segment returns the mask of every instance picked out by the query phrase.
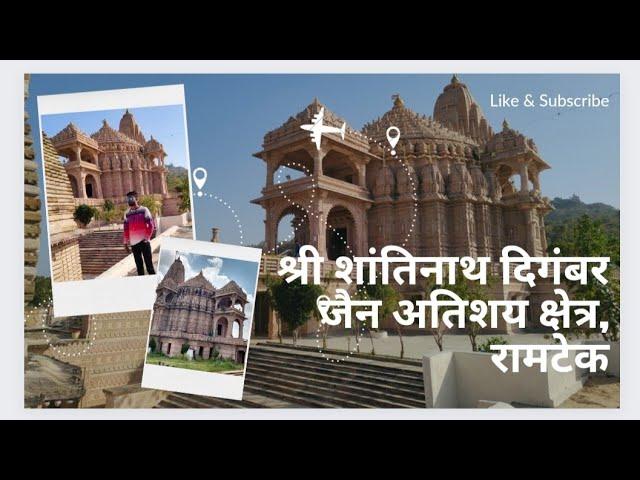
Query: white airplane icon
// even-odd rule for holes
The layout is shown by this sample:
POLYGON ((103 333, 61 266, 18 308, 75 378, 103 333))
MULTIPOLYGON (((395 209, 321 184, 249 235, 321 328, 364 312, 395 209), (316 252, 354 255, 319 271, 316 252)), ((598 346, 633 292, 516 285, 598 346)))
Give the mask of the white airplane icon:
POLYGON ((300 127, 305 130, 311 131, 310 136, 315 143, 318 150, 320 150, 321 139, 323 133, 340 133, 343 141, 345 137, 345 133, 346 123, 343 123, 341 128, 323 125, 324 107, 322 107, 319 113, 314 115, 312 124, 305 124, 300 127))

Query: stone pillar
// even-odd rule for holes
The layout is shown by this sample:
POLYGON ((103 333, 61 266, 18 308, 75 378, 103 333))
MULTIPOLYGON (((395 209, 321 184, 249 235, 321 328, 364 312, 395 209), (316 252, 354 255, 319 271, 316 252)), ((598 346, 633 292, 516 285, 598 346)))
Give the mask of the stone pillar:
POLYGON ((81 147, 77 147, 75 150, 76 155, 76 159, 79 161, 81 161, 81 147))
POLYGON ((274 182, 274 175, 277 168, 277 162, 273 154, 267 154, 266 161, 267 170, 266 177, 266 185, 265 183, 266 188, 273 186, 274 182))
MULTIPOLYGON (((79 183, 80 183, 79 188, 79 197, 85 199, 87 198, 85 182, 86 174, 82 173, 80 174, 79 183)), ((75 178, 78 179, 78 177, 75 178)))
POLYGON ((118 202, 122 201, 122 197, 124 197, 122 179, 122 172, 120 168, 119 168, 113 172, 112 180, 113 186, 113 196, 116 197, 118 202))
POLYGON ((520 164, 520 179, 521 183, 520 192, 523 193, 527 193, 529 190, 529 184, 528 186, 529 178, 528 173, 527 162, 523 161, 520 164))
POLYGON ((366 165, 362 164, 358 166, 358 185, 366 189, 366 165))
POLYGON ((98 173, 97 178, 95 174, 93 177, 95 179, 96 187, 96 198, 104 198, 103 193, 101 182, 101 177, 98 173))
POLYGON ((136 186, 135 187, 139 194, 140 195, 144 195, 146 190, 145 191, 143 177, 143 173, 141 170, 137 170, 135 173, 136 186))
POLYGON ((265 231, 265 246, 268 252, 273 253, 276 246, 277 238, 277 218, 273 214, 273 209, 269 207, 266 208, 265 231))
POLYGON ((327 258, 326 241, 326 231, 327 227, 323 203, 323 195, 319 194, 315 206, 308 215, 309 219, 310 243, 316 247, 320 256, 327 258))
POLYGON ((151 194, 155 193, 152 188, 150 182, 149 171, 147 170, 142 171, 144 187, 146 194, 151 194))
POLYGON ((313 159, 314 157, 313 173, 316 180, 322 175, 323 169, 323 159, 326 153, 321 149, 319 149, 314 150, 313 159))
POLYGON ((535 170, 533 173, 532 178, 533 187, 534 191, 539 193, 540 191, 539 175, 539 171, 535 170))
POLYGON ((163 195, 167 195, 167 189, 166 174, 163 170, 159 175, 160 181, 161 192, 163 195))

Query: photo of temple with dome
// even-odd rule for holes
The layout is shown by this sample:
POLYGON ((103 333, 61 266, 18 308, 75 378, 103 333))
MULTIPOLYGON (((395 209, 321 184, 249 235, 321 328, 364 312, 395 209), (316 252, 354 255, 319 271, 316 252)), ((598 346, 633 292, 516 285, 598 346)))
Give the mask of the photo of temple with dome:
MULTIPOLYGON (((206 369, 211 366, 211 371, 225 370, 216 365, 215 361, 224 361, 227 369, 243 369, 250 330, 250 318, 247 314, 249 301, 247 294, 237 282, 231 279, 219 288, 215 287, 205 274, 210 268, 205 267, 189 278, 184 270, 190 269, 188 257, 177 252, 175 258, 157 286, 150 333, 148 363, 174 366, 171 359, 178 358, 188 360, 178 365, 183 368, 206 369), (197 362, 211 360, 211 364, 197 362)), ((221 263, 217 259, 210 264, 217 265, 221 263)), ((225 259, 221 262, 230 262, 233 260, 225 259)))
POLYGON ((49 240, 51 247, 52 281, 60 282, 140 275, 139 261, 124 246, 128 240, 125 230, 125 215, 130 208, 128 193, 135 192, 137 201, 135 207, 144 211, 149 230, 146 234, 152 257, 148 264, 157 264, 160 236, 193 237, 191 216, 186 137, 182 106, 169 105, 134 109, 108 110, 42 115, 42 140, 49 240), (148 132, 161 131, 171 142, 170 153, 160 140, 148 132), (138 122, 136 115, 145 119, 147 134, 138 122), (117 129, 112 126, 117 118, 117 129))

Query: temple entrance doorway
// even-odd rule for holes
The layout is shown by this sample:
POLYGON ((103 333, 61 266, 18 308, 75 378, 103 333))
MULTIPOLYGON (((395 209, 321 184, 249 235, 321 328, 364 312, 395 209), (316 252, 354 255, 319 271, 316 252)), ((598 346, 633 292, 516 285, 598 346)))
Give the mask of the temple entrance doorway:
POLYGON ((330 260, 334 260, 341 256, 348 255, 347 248, 345 241, 348 237, 348 233, 347 228, 337 228, 333 230, 328 230, 327 237, 328 241, 327 245, 327 249, 328 255, 330 260))
POLYGON ((91 183, 87 183, 85 186, 87 198, 93 198, 94 194, 93 191, 93 187, 91 183))
POLYGON ((256 298, 253 321, 255 322, 255 327, 254 336, 267 337, 268 335, 269 307, 270 309, 269 301, 266 292, 258 292, 256 298))
POLYGON ((353 256, 359 254, 355 247, 357 238, 356 231, 356 225, 354 218, 349 210, 342 206, 334 206, 329 212, 327 216, 326 245, 326 249, 329 260, 335 260, 340 256, 353 256))
POLYGON ((241 350, 239 350, 236 355, 236 362, 240 364, 244 364, 245 358, 245 351, 241 350))

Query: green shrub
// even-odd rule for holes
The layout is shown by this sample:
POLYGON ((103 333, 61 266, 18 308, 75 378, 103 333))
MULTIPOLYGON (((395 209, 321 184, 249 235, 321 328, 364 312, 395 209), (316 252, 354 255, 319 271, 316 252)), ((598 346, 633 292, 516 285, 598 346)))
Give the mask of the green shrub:
POLYGON ((138 202, 142 206, 144 206, 149 209, 150 213, 154 216, 161 215, 161 202, 157 201, 151 196, 142 196, 138 202))
POLYGON ((220 354, 220 353, 215 347, 211 353, 211 358, 215 360, 217 360, 220 354))
POLYGON ((149 347, 151 350, 151 352, 155 352, 157 347, 156 342, 154 338, 151 338, 149 342, 149 347))
POLYGON ((85 226, 89 224, 96 214, 96 208, 92 207, 85 204, 82 204, 75 208, 74 215, 74 219, 79 222, 85 226))
POLYGON ((495 337, 490 337, 483 343, 478 346, 478 351, 486 353, 496 353, 490 349, 491 345, 505 345, 509 343, 506 340, 498 336, 493 336, 495 337))
POLYGON ((181 354, 185 355, 184 354, 189 350, 190 346, 190 345, 186 343, 182 345, 181 350, 181 354))
POLYGON ((104 212, 108 212, 113 210, 115 209, 115 205, 111 200, 107 199, 106 201, 105 199, 103 206, 103 210, 104 212))

